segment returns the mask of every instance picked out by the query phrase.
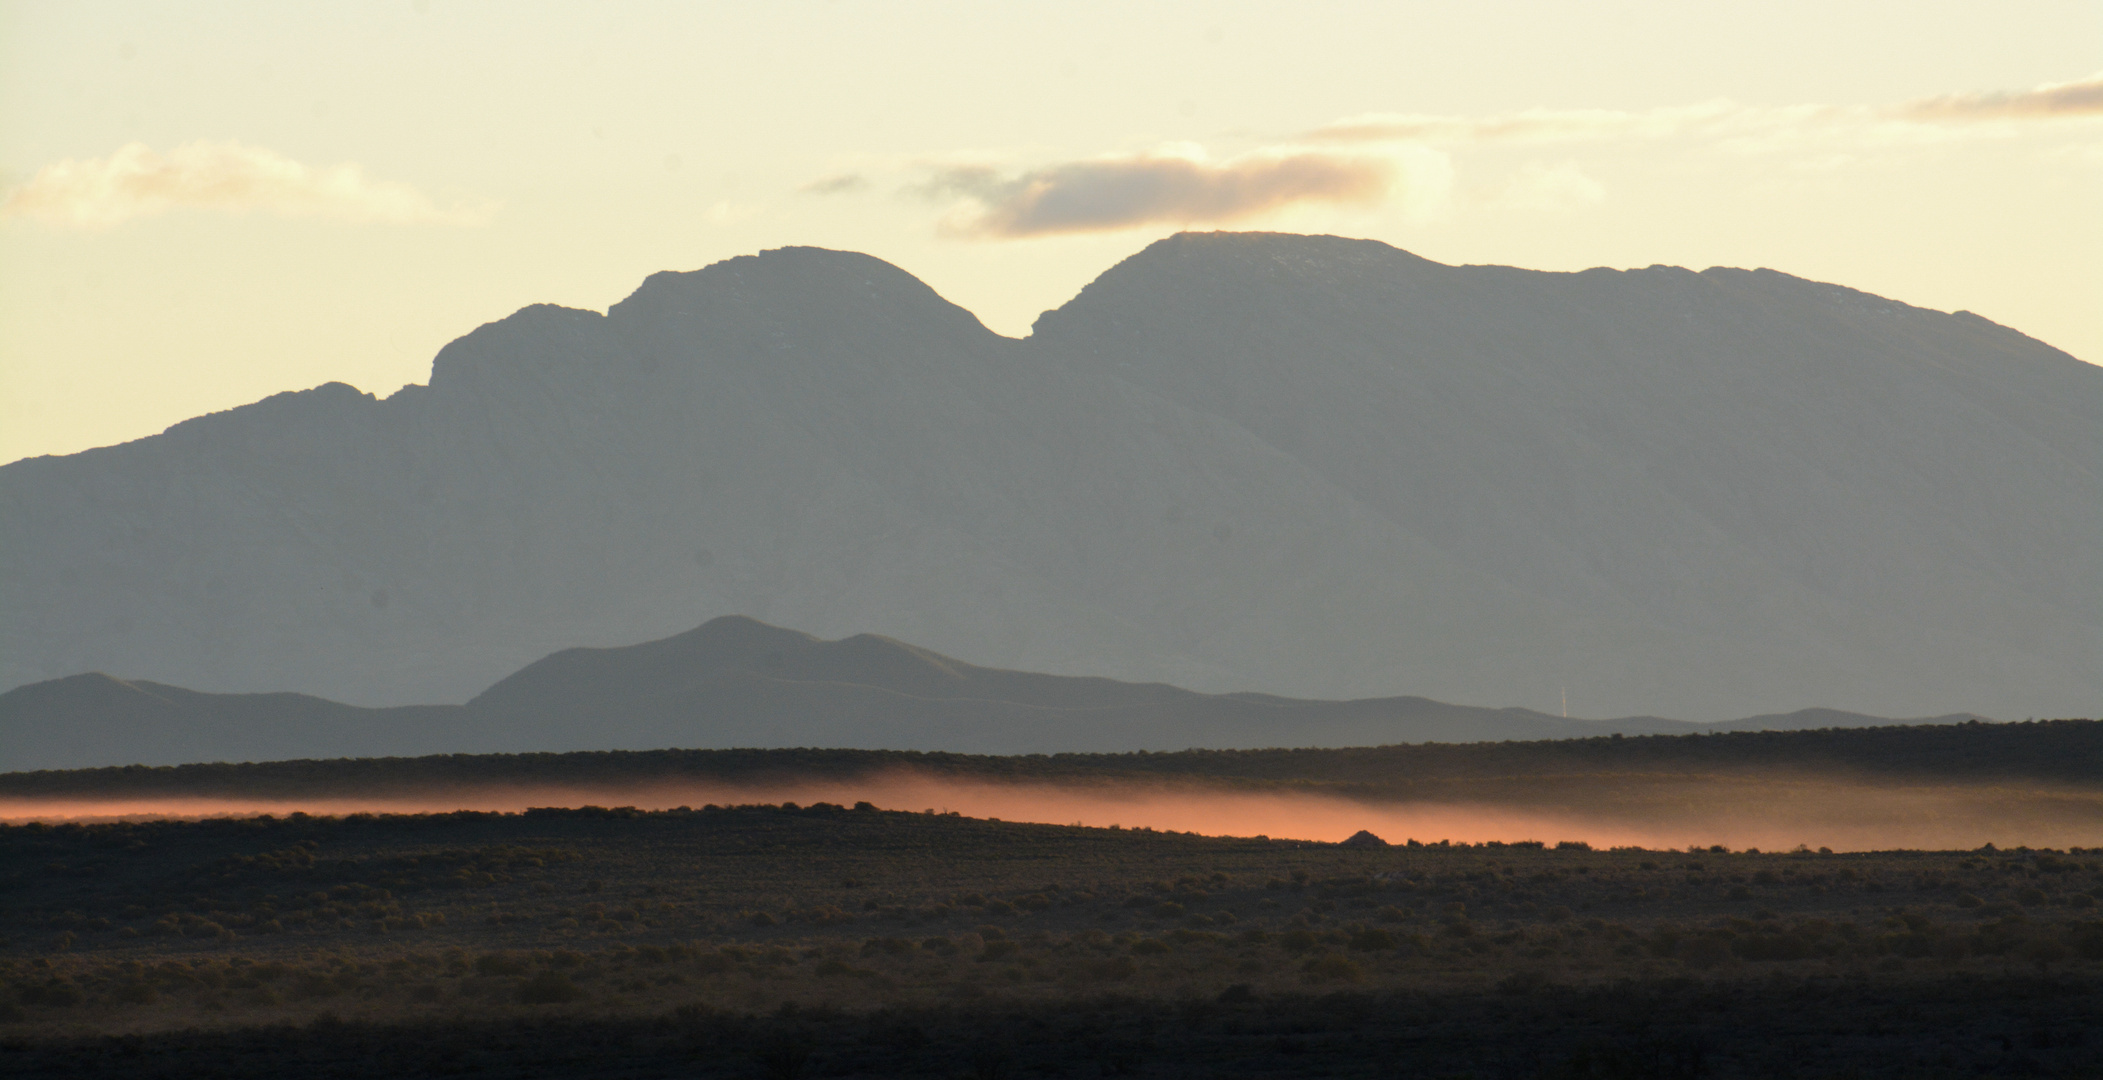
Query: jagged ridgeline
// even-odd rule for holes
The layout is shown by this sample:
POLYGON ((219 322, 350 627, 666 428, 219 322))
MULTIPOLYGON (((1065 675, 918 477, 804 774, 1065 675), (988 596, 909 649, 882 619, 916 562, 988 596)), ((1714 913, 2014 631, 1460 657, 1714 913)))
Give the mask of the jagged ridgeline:
POLYGON ((1286 235, 1204 234, 1163 240, 1115 267, 1018 341, 997 336, 905 272, 865 255, 796 247, 654 277, 606 313, 532 306, 448 345, 429 379, 380 401, 339 383, 192 420, 148 440, 0 467, 0 687, 96 671, 212 692, 294 690, 367 706, 460 701, 558 647, 651 640, 736 612, 834 637, 877 631, 978 665, 1332 699, 1394 695, 1557 711, 1564 688, 1580 716, 1656 715, 1708 722, 1817 705, 1887 716, 2088 714, 2103 683, 2103 371, 1981 317, 1933 312, 1769 271, 1654 269, 1563 274, 1436 264, 1375 242, 1286 235))

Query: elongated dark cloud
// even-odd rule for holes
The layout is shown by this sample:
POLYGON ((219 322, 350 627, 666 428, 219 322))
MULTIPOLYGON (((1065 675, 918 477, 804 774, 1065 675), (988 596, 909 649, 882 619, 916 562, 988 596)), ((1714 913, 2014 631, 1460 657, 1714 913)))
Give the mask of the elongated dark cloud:
POLYGON ((1008 177, 981 166, 942 169, 924 189, 935 196, 963 197, 978 209, 955 226, 963 233, 996 239, 1114 230, 1153 224, 1229 223, 1297 204, 1373 206, 1386 200, 1408 181, 1406 156, 1287 149, 1218 162, 1181 154, 1150 154, 1064 163, 1008 177))

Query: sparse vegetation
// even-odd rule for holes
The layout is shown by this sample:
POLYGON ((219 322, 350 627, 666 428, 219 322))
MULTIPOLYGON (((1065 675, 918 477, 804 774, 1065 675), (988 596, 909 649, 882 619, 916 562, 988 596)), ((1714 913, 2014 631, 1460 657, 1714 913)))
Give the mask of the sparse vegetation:
POLYGON ((793 777, 841 778, 901 769, 964 779, 1005 781, 1186 780, 1251 788, 1315 789, 1373 799, 1495 795, 1502 801, 1554 801, 1578 792, 1598 796, 1600 776, 1631 787, 1616 798, 1639 799, 1647 786, 1686 777, 1788 770, 1795 773, 1897 779, 2013 779, 2093 785, 2103 780, 2103 720, 2064 719, 2002 724, 1960 724, 1452 744, 1437 743, 1338 749, 1190 750, 1172 753, 1078 754, 998 756, 906 751, 794 749, 620 751, 470 755, 123 767, 0 773, 0 798, 152 796, 294 798, 346 795, 382 796, 498 785, 616 791, 635 784, 681 780, 761 783, 793 777))
POLYGON ((389 1076, 568 1061, 564 1075, 709 1075, 1146 1074, 1188 1064, 1240 1075, 1377 1072, 1407 1054, 1430 1075, 1774 1075, 1808 1039, 1840 1073, 1927 1077, 2026 1067, 2075 1072, 2103 1061, 2084 1020, 2103 1005, 2103 850, 1844 853, 1601 850, 1527 843, 1374 847, 999 822, 818 804, 647 811, 590 808, 506 814, 257 818, 0 827, 0 1068, 16 1076, 118 1074, 147 1054, 171 1076, 187 1061, 231 1076, 309 1073, 351 1044, 389 1076), (1636 1058, 1681 1061, 1681 1073, 1597 1071, 1636 1058))

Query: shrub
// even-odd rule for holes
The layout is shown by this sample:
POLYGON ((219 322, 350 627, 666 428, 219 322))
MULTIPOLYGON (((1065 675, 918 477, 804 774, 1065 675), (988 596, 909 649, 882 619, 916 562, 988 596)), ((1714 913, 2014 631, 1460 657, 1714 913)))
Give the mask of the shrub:
POLYGON ((1364 972, 1358 965, 1342 955, 1334 953, 1324 953, 1310 959, 1302 966, 1303 980, 1312 983, 1343 981, 1355 983, 1364 980, 1364 972))
POLYGON ((1352 932, 1349 941, 1349 948, 1358 951, 1371 951, 1390 950, 1396 948, 1398 943, 1394 935, 1385 929, 1367 928, 1352 932))
POLYGON ((21 989, 20 994, 22 1001, 26 1004, 44 1007, 68 1007, 80 1004, 84 999, 84 995, 78 986, 66 979, 54 977, 41 984, 32 984, 21 989))
POLYGON ((2070 954, 2070 950, 2059 941, 2047 938, 2039 938, 2026 943, 2017 951, 2022 958, 2034 962, 2041 972, 2048 970, 2050 965, 2065 960, 2070 954))
POLYGON ((529 969, 525 961, 520 957, 507 953, 491 953, 482 955, 475 960, 474 969, 478 974, 486 976, 520 976, 526 974, 529 969))
POLYGON ((1116 956, 1087 965, 1086 974, 1096 979, 1110 981, 1121 981, 1131 977, 1138 971, 1130 956, 1116 956))
POLYGON ((1697 969, 1712 968, 1730 959, 1732 952, 1729 941, 1723 937, 1710 935, 1690 939, 1680 943, 1676 951, 1679 959, 1689 967, 1697 969))
POLYGON ((1318 941, 1317 936, 1311 931, 1303 928, 1289 931, 1279 936, 1279 944, 1289 952, 1304 952, 1315 947, 1318 941))
POLYGON ((2073 949, 2083 960, 2094 961, 2103 960, 2103 923, 2092 922, 2078 925, 2073 931, 2073 949))
POLYGON ((552 971, 543 971, 520 984, 517 990, 517 1000, 523 1004, 559 1004, 571 1002, 582 998, 585 993, 566 976, 552 971))
POLYGON ((1130 951, 1135 955, 1158 955, 1170 952, 1170 947, 1164 942, 1153 939, 1142 939, 1130 945, 1130 951))
POLYGON ((1521 995, 1536 992, 1550 986, 1550 981, 1544 973, 1534 970, 1523 970, 1513 972, 1505 977, 1496 984, 1496 989, 1499 993, 1511 995, 1521 995))
POLYGON ((915 943, 904 939, 885 937, 887 938, 871 938, 864 942, 861 950, 864 955, 871 955, 879 953, 896 956, 910 953, 919 949, 915 943))

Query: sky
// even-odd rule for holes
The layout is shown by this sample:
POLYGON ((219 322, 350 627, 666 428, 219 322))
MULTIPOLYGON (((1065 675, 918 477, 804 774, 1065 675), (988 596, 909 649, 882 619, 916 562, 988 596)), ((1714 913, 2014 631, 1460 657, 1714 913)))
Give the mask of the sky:
POLYGON ((1144 244, 1185 228, 1271 229, 1376 238, 1436 260, 1562 270, 1653 265, 1768 267, 1943 310, 1971 310, 2097 363, 2103 355, 2103 0, 1990 3, 1497 3, 632 3, 0 1, 0 462, 134 440, 192 416, 335 380, 381 395, 424 379, 444 343, 533 302, 605 310, 652 274, 799 243, 868 252, 901 266, 1010 336, 1144 244))

